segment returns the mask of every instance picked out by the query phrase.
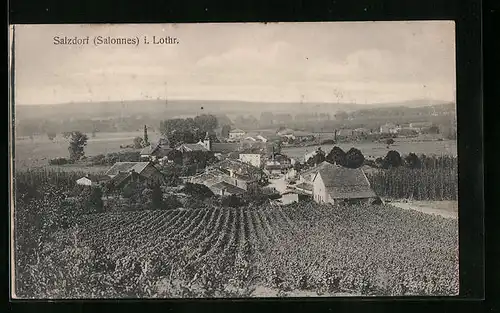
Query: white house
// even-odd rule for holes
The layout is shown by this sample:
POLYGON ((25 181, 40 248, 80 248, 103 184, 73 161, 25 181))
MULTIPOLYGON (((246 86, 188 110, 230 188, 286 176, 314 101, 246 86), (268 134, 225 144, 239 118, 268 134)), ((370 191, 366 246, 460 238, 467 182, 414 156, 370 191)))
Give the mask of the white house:
POLYGON ((110 180, 110 177, 105 175, 86 175, 86 176, 79 178, 76 182, 77 185, 86 186, 94 186, 110 180))
POLYGON ((253 154, 247 153, 243 153, 239 155, 239 160, 245 163, 251 164, 253 166, 260 168, 262 164, 262 158, 261 154, 253 154))
POLYGON ((81 178, 76 181, 77 185, 90 186, 92 185, 92 180, 87 177, 83 177, 81 178))
POLYGON ((240 129, 234 129, 229 132, 229 139, 241 139, 246 134, 245 131, 244 131, 240 129))
POLYGON ((380 133, 387 134, 394 134, 398 132, 398 126, 392 123, 387 123, 381 126, 380 127, 380 133))

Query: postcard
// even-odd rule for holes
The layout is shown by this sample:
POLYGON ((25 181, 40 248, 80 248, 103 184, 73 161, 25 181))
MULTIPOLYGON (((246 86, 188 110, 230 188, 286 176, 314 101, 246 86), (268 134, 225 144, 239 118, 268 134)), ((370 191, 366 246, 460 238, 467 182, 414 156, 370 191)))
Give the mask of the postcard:
POLYGON ((455 59, 455 22, 448 21, 386 22, 129 24, 47 25, 12 25, 10 29, 11 145, 11 294, 14 299, 225 298, 314 297, 457 296, 459 291, 458 178, 455 59))

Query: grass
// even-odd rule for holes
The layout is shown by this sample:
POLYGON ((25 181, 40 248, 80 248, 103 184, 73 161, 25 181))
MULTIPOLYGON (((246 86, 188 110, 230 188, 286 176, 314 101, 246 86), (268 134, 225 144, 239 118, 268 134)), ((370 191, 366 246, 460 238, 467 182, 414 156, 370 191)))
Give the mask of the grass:
MULTIPOLYGON (((43 167, 48 166, 48 161, 53 158, 69 156, 68 147, 68 140, 59 135, 54 141, 50 141, 46 136, 35 137, 33 141, 29 139, 24 139, 16 140, 15 145, 15 164, 17 169, 21 169, 35 167, 43 167)), ((104 154, 122 151, 121 145, 127 145, 132 144, 133 138, 144 135, 141 132, 126 132, 122 133, 98 133, 94 139, 89 134, 89 139, 85 148, 85 154, 88 156, 94 156, 100 154, 104 154)), ((153 133, 148 135, 151 142, 158 139, 159 134, 153 133)))

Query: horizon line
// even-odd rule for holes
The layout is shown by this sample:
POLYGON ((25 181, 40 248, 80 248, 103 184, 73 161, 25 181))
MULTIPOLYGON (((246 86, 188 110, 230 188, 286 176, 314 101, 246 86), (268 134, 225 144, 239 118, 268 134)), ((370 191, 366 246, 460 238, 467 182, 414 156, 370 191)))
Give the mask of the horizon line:
MULTIPOLYGON (((415 98, 411 99, 401 100, 396 101, 374 102, 338 102, 328 101, 330 102, 322 101, 307 101, 303 102, 299 101, 283 101, 261 100, 247 100, 225 99, 173 99, 167 100, 168 102, 175 101, 185 102, 189 101, 230 102, 257 103, 289 104, 324 104, 335 105, 339 104, 352 105, 366 105, 389 104, 394 104, 399 102, 424 101, 446 103, 454 103, 454 100, 449 100, 425 98, 415 98)), ((73 104, 92 104, 136 102, 153 102, 166 101, 166 99, 129 99, 125 100, 115 100, 93 101, 76 101, 66 102, 48 103, 26 104, 18 103, 14 106, 53 106, 73 104)))

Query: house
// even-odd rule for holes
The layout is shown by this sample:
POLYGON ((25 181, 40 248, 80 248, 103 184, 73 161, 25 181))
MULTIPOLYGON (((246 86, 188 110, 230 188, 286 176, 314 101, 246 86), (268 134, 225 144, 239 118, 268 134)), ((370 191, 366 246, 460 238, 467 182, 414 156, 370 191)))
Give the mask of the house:
POLYGON ((272 176, 277 175, 285 174, 289 169, 293 167, 292 164, 292 160, 286 156, 281 154, 275 153, 273 148, 273 153, 271 154, 271 158, 265 163, 264 168, 264 172, 267 174, 272 176))
POLYGON ((312 195, 293 189, 295 190, 288 190, 281 194, 280 204, 285 205, 306 200, 312 197, 310 196, 312 195))
POLYGON ((183 144, 178 147, 177 150, 184 152, 198 151, 209 152, 207 151, 213 152, 217 157, 217 154, 226 154, 239 150, 239 143, 213 143, 209 136, 208 132, 204 140, 197 143, 189 144, 183 144))
POLYGON ((281 137, 282 136, 292 135, 294 132, 294 130, 289 128, 284 128, 284 129, 277 131, 277 133, 276 134, 281 137))
POLYGON ((229 154, 229 153, 238 151, 240 149, 240 145, 237 143, 212 143, 209 151, 215 152, 213 153, 216 154, 229 154))
POLYGON ((381 126, 380 127, 380 133, 385 134, 393 134, 397 133, 398 129, 398 128, 395 124, 391 123, 387 123, 381 126))
POLYGON ((210 187, 215 184, 221 181, 223 181, 225 176, 228 176, 228 174, 216 168, 208 168, 205 172, 194 176, 187 178, 187 182, 198 184, 202 184, 208 187, 210 187))
POLYGON ((261 176, 260 169, 249 164, 236 160, 227 159, 213 165, 212 168, 222 171, 227 175, 223 177, 223 180, 233 185, 241 188, 245 190, 249 190, 253 187, 256 187, 261 176))
POLYGON ((229 139, 241 139, 244 135, 245 137, 246 132, 240 129, 232 129, 229 133, 229 139))
POLYGON ((170 148, 170 143, 167 138, 162 138, 155 144, 151 144, 140 151, 140 156, 142 160, 149 160, 154 161, 166 157, 171 150, 172 152, 172 148, 170 148))
POLYGON ((198 151, 207 152, 209 151, 205 145, 203 143, 199 142, 197 143, 187 144, 183 144, 178 147, 177 150, 183 152, 189 152, 198 151))
POLYGON ((77 185, 88 186, 96 186, 106 182, 110 180, 110 177, 105 175, 86 175, 82 177, 75 181, 77 185))
POLYGON ((415 130, 415 131, 420 133, 421 132, 424 130, 428 129, 433 126, 432 122, 418 122, 416 123, 410 123, 409 128, 415 130))
POLYGON ((109 180, 109 185, 116 189, 120 189, 126 186, 128 183, 133 182, 144 182, 146 181, 145 177, 143 177, 138 174, 132 170, 133 171, 127 172, 121 172, 119 173, 109 180))
POLYGON ((116 186, 116 181, 121 183, 125 180, 133 179, 137 176, 139 180, 160 183, 163 181, 163 174, 150 162, 116 162, 105 174, 111 178, 110 182, 116 186))
POLYGON ((262 165, 262 155, 257 153, 243 153, 239 155, 239 160, 242 162, 247 163, 255 167, 260 168, 262 165))
POLYGON ((316 173, 312 181, 313 189, 313 199, 319 203, 355 203, 364 202, 369 203, 378 198, 374 191, 373 191, 367 178, 363 170, 359 168, 355 169, 350 169, 335 164, 331 164, 323 164, 316 173))
POLYGON ((247 191, 243 189, 233 185, 224 181, 222 181, 217 183, 210 186, 209 188, 214 194, 222 196, 238 195, 242 194, 246 192, 247 191))
MULTIPOLYGON (((222 182, 238 188, 245 192, 257 185, 257 180, 254 178, 247 175, 239 174, 236 173, 231 170, 227 171, 214 167, 209 168, 203 173, 193 176, 188 179, 189 182, 198 184, 202 184, 210 188, 213 186, 222 182)), ((219 186, 225 186, 224 184, 219 186)))

